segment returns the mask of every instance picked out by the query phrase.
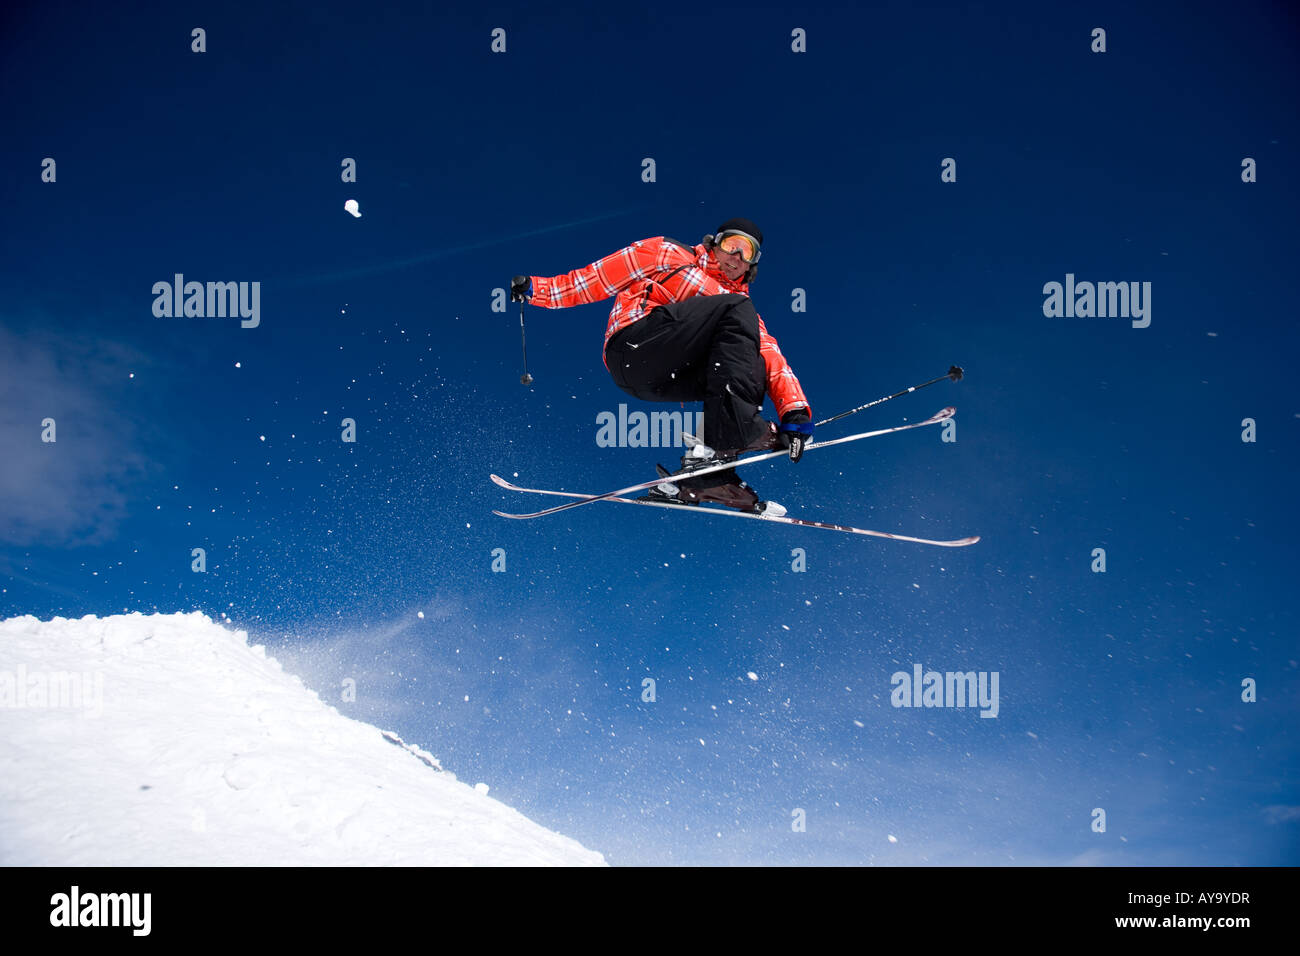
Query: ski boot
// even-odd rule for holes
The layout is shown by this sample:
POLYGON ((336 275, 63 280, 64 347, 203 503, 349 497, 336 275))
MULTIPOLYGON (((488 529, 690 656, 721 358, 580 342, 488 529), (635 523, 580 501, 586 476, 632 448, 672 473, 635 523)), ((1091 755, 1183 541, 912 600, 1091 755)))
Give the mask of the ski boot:
MULTIPOLYGON (((690 477, 689 472, 673 474, 661 465, 657 465, 659 475, 666 480, 641 499, 696 507, 705 502, 714 502, 740 511, 779 516, 786 514, 786 509, 776 502, 762 501, 752 487, 739 478, 734 468, 713 472, 697 477, 690 477)), ((694 458, 697 464, 708 459, 694 458)))
POLYGON ((765 430, 756 438, 742 448, 718 452, 706 445, 698 438, 689 434, 683 436, 688 446, 686 454, 682 457, 682 468, 687 469, 692 465, 704 463, 711 459, 720 461, 734 459, 743 453, 752 451, 765 452, 777 450, 783 447, 781 442, 778 423, 770 421, 764 421, 765 430))

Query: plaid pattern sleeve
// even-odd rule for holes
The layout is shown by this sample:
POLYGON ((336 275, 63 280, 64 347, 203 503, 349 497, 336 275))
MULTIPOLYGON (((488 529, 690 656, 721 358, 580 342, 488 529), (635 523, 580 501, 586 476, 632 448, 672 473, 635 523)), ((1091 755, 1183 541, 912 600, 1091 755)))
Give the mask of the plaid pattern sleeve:
POLYGON ((661 269, 662 243, 649 239, 639 241, 580 269, 553 277, 533 276, 530 303, 544 308, 564 308, 607 299, 661 269))
POLYGON ((776 339, 769 334, 761 318, 759 322, 760 344, 760 352, 767 368, 768 390, 780 418, 790 411, 802 408, 807 410, 811 416, 811 409, 799 382, 780 350, 776 339))

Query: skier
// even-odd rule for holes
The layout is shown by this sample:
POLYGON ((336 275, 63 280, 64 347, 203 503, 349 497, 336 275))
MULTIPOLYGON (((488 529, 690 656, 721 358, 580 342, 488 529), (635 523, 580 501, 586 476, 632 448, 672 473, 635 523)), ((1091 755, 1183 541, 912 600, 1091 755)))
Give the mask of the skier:
MULTIPOLYGON (((709 459, 726 461, 744 451, 789 449, 791 461, 798 461, 813 432, 810 406, 799 383, 747 294, 761 253, 762 233, 751 220, 733 217, 695 246, 663 236, 640 240, 581 269, 552 277, 514 276, 510 298, 549 308, 564 308, 616 296, 605 335, 604 362, 615 383, 627 394, 646 401, 704 402, 704 446, 692 447, 682 461, 683 469, 709 459), (772 395, 780 423, 763 420, 761 413, 765 393, 772 395)), ((676 478, 661 470, 667 480, 648 497, 690 505, 711 501, 744 511, 784 516, 786 510, 776 502, 763 501, 732 467, 695 478, 676 478)))

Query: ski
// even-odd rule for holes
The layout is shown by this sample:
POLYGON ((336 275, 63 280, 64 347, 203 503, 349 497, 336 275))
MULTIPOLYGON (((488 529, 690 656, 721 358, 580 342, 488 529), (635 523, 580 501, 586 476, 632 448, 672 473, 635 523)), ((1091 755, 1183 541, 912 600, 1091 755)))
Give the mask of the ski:
MULTIPOLYGON (((499 516, 514 519, 531 519, 556 513, 595 502, 645 491, 665 481, 661 476, 651 480, 598 495, 583 495, 579 498, 551 508, 527 514, 517 514, 494 511, 499 516)), ((812 441, 805 446, 805 452, 864 439, 940 423, 954 416, 955 407, 946 407, 931 417, 923 421, 876 430, 824 441, 812 441)), ((677 478, 693 477, 787 455, 787 451, 783 449, 704 465, 700 467, 688 469, 673 476, 677 478)))
MULTIPOLYGON (((954 540, 938 540, 915 537, 787 516, 773 516, 730 509, 678 504, 614 496, 600 499, 610 502, 655 507, 696 514, 745 518, 804 527, 819 528, 847 533, 942 547, 963 547, 975 544, 981 539, 978 535, 954 540)), ((541 494, 581 499, 593 497, 579 493, 521 487, 493 474, 491 478, 498 486, 512 491, 541 494)))

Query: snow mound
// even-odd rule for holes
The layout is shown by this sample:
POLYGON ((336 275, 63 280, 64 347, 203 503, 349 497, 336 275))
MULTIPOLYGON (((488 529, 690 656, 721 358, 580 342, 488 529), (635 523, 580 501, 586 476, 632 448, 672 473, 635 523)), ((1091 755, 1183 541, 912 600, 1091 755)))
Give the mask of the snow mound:
POLYGON ((232 631, 197 613, 38 620, 30 615, 0 621, 0 865, 126 866, 173 865, 602 865, 604 857, 531 821, 443 771, 435 757, 395 735, 339 714, 239 631, 232 631))

